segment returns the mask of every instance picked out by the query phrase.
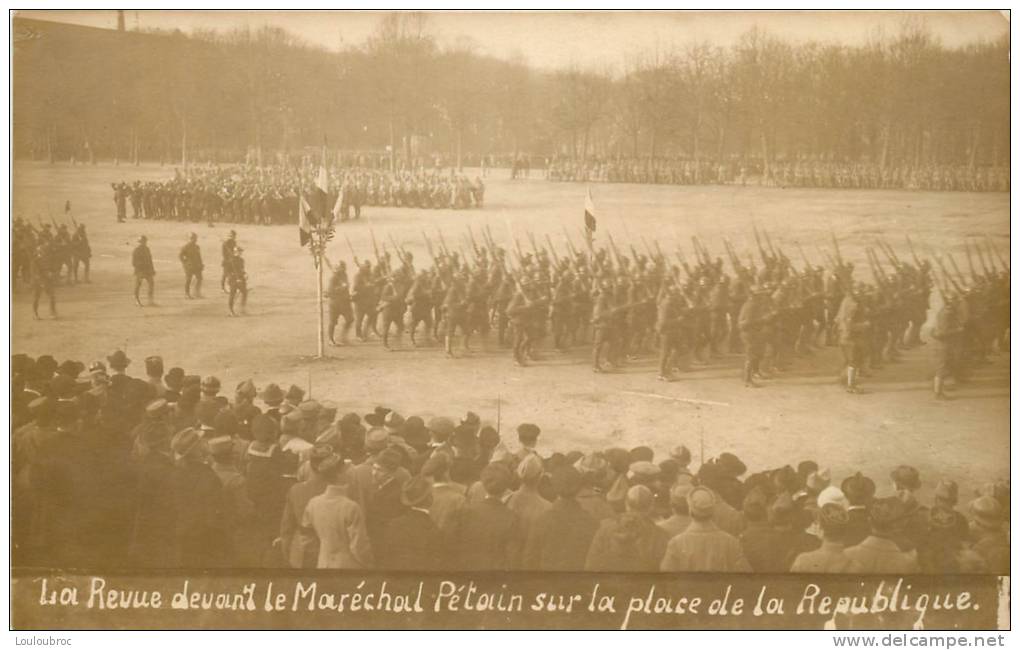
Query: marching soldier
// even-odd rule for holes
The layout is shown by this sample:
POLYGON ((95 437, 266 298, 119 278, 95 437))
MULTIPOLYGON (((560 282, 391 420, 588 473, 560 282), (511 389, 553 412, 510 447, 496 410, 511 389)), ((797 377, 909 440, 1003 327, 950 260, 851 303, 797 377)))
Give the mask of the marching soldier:
POLYGON ((72 270, 75 283, 79 278, 79 265, 83 266, 84 283, 90 283, 90 260, 92 255, 85 224, 78 224, 73 235, 71 240, 72 262, 72 270))
POLYGON ((201 292, 203 264, 200 247, 197 243, 198 238, 196 233, 190 233, 188 242, 181 249, 179 255, 185 275, 185 299, 202 298, 201 292), (195 295, 192 297, 191 288, 193 280, 195 284, 195 295))
POLYGON ((48 299, 51 317, 57 319, 53 275, 53 262, 50 255, 49 244, 41 242, 36 246, 31 259, 31 266, 30 275, 34 291, 33 304, 33 312, 36 319, 40 318, 38 311, 39 302, 44 292, 48 299))
POLYGON ((741 310, 738 323, 743 347, 745 354, 745 362, 743 372, 743 379, 745 387, 758 387, 753 378, 760 373, 760 366, 764 356, 767 337, 767 325, 775 317, 769 305, 767 296, 768 290, 763 286, 759 285, 752 288, 751 293, 741 310))
POLYGON ((349 331, 354 322, 351 297, 349 289, 345 263, 341 261, 334 271, 330 281, 328 290, 329 300, 329 329, 328 333, 330 342, 334 345, 346 345, 349 331), (334 334, 338 321, 341 316, 345 319, 340 344, 335 339, 334 334))

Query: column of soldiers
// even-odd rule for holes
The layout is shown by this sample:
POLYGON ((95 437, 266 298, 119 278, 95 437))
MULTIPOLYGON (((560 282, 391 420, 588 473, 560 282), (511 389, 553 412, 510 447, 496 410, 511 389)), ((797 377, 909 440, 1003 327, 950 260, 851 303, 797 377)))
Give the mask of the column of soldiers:
POLYGON ((190 374, 154 355, 144 359, 144 376, 130 372, 132 360, 121 349, 91 364, 17 354, 11 357, 11 537, 13 566, 142 569, 286 568, 300 570, 690 572, 1009 575, 1010 483, 985 479, 969 488, 945 477, 937 478, 930 497, 922 497, 922 473, 908 464, 896 466, 879 482, 857 470, 838 479, 820 463, 793 453, 781 467, 751 469, 731 450, 696 463, 681 439, 664 454, 647 446, 567 449, 543 436, 539 425, 522 422, 512 434, 470 412, 461 418, 404 416, 382 405, 363 415, 296 387, 242 381, 227 395, 218 377, 190 374))
POLYGON ((812 264, 801 247, 799 265, 755 227, 759 255, 741 258, 728 240, 724 240, 729 268, 721 257, 713 257, 698 237, 692 238, 696 260, 688 261, 679 248, 674 261, 658 247, 624 253, 609 236, 608 247, 577 249, 567 237, 567 254, 560 255, 550 240, 526 253, 518 243, 510 255, 483 230, 481 244, 469 229, 468 250, 451 251, 441 237, 438 247, 425 235, 432 267, 416 269, 413 255, 394 242, 375 251, 376 261, 354 259, 357 270, 349 279, 345 263, 334 266, 328 289, 330 341, 343 346, 352 328, 360 341, 376 335, 388 350, 406 328, 416 348, 423 334, 443 343, 445 353, 453 358, 457 347, 470 354, 472 336, 484 340, 495 330, 497 345, 511 348, 515 365, 525 366, 538 358, 537 349, 546 341, 558 352, 589 341, 594 372, 613 372, 642 357, 656 356, 659 381, 674 381, 679 373, 741 353, 745 359, 741 378, 746 387, 759 387, 759 381, 789 372, 796 360, 826 346, 839 347, 844 360, 838 383, 857 393, 862 378, 901 358, 901 351, 923 345, 921 330, 928 318, 933 288, 938 288, 942 305, 931 334, 938 355, 934 394, 944 398, 945 377, 965 381, 970 367, 983 362, 991 351, 1008 346, 1009 296, 1008 268, 991 244, 967 246, 971 277, 950 273, 945 257, 937 256, 938 269, 913 251, 911 260, 904 260, 882 239, 865 249, 872 282, 855 277, 854 263, 844 260, 835 237, 825 266, 812 264), (340 337, 335 333, 343 318, 340 337))
POLYGON ((936 191, 1009 192, 1009 167, 973 167, 958 165, 881 165, 877 163, 820 161, 816 160, 774 161, 765 166, 760 160, 693 160, 678 158, 620 158, 579 160, 557 159, 550 163, 546 177, 554 181, 694 185, 717 184, 754 184, 784 187, 865 189, 903 189, 936 191))
POLYGON ((36 319, 40 318, 39 311, 40 301, 45 297, 48 303, 50 316, 56 319, 56 286, 90 282, 90 263, 92 254, 86 227, 72 218, 72 224, 60 223, 33 223, 16 216, 12 229, 12 287, 17 289, 19 281, 32 287, 33 295, 33 312, 36 319))
MULTIPOLYGON (((201 222, 219 222, 266 225, 298 223, 297 197, 311 188, 315 173, 315 169, 277 166, 263 167, 239 165, 190 168, 186 175, 178 172, 172 180, 112 184, 118 221, 127 220, 129 205, 132 218, 201 222)), ((396 173, 364 168, 336 167, 329 169, 331 206, 336 205, 341 221, 360 218, 363 206, 466 209, 482 207, 485 185, 478 177, 472 182, 462 175, 444 174, 439 171, 404 171, 396 173)))

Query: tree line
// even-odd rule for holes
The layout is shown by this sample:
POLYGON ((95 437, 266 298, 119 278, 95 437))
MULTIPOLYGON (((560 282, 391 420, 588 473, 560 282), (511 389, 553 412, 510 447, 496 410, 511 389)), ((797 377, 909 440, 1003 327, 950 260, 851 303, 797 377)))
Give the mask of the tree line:
POLYGON ((730 47, 701 42, 624 61, 614 70, 567 69, 549 72, 529 67, 521 56, 509 61, 482 55, 468 38, 442 45, 431 30, 427 13, 388 13, 365 44, 327 51, 277 27, 184 33, 105 30, 14 18, 14 148, 16 157, 49 160, 159 160, 176 164, 212 160, 267 159, 325 145, 334 150, 393 153, 397 161, 441 155, 448 164, 476 162, 480 156, 559 156, 577 159, 684 157, 693 160, 755 159, 766 165, 775 160, 861 161, 888 165, 1007 165, 1009 158, 1009 37, 950 49, 920 24, 904 24, 896 34, 875 34, 862 45, 787 42, 757 27, 746 32, 730 47))

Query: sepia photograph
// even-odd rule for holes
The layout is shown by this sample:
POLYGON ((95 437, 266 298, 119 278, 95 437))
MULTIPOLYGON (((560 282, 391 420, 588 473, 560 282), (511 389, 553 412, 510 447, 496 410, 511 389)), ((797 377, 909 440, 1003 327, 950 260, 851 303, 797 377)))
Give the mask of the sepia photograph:
POLYGON ((18 645, 69 645, 75 632, 149 630, 815 630, 814 644, 896 646, 936 645, 1001 647, 1010 628, 1011 51, 1009 10, 538 11, 534 10, 132 10, 10 9, 9 452, 10 630, 18 645))

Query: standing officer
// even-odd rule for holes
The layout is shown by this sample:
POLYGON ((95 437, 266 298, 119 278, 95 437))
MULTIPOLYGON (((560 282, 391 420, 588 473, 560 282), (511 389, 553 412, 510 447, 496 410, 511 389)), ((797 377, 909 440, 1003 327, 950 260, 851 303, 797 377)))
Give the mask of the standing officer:
POLYGON ((222 259, 221 290, 227 294, 227 283, 229 267, 232 263, 234 250, 237 246, 236 235, 236 231, 231 230, 227 238, 222 242, 221 249, 222 259))
POLYGON ((227 267, 229 292, 228 308, 230 316, 238 316, 234 308, 236 299, 239 293, 241 298, 241 305, 240 303, 241 314, 245 314, 248 291, 247 284, 247 277, 244 260, 242 256, 243 250, 240 246, 235 245, 232 250, 232 254, 227 267))
POLYGON ((154 278, 155 272, 151 252, 147 245, 147 237, 143 235, 138 238, 138 244, 133 251, 132 258, 135 280, 134 296, 136 303, 139 307, 143 306, 140 300, 140 290, 143 282, 147 283, 148 306, 154 306, 154 278))
POLYGON ((202 272, 204 267, 201 255, 200 248, 197 243, 197 233, 190 233, 188 242, 182 248, 179 254, 179 258, 182 264, 185 275, 185 289, 186 299, 192 299, 191 288, 193 279, 195 283, 195 298, 201 298, 202 272))

